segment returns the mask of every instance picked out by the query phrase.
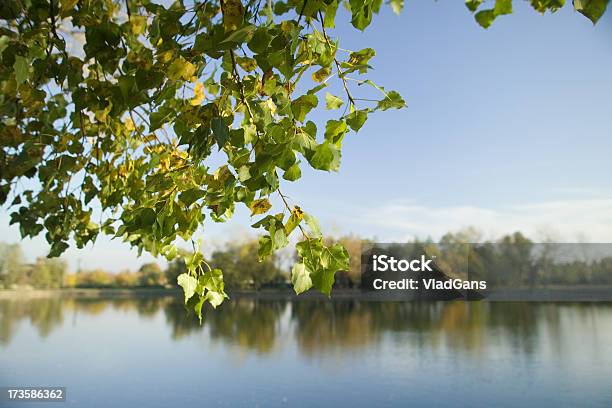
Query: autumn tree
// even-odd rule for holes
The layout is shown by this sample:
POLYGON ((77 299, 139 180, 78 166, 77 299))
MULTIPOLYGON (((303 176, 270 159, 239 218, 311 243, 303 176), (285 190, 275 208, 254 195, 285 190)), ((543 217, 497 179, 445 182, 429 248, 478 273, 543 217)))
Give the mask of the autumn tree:
POLYGON ((245 240, 237 242, 230 242, 225 247, 214 252, 211 257, 211 265, 223 271, 224 280, 229 288, 233 289, 250 288, 259 289, 262 285, 278 281, 282 281, 282 274, 277 264, 276 254, 272 254, 264 260, 258 261, 258 242, 255 240, 245 240))
MULTIPOLYGON (((348 269, 348 254, 340 244, 325 246, 315 218, 283 195, 281 184, 299 180, 304 165, 323 171, 338 171, 344 137, 361 129, 372 113, 406 106, 401 95, 367 79, 375 51, 370 48, 346 51, 329 31, 342 22, 339 0, 239 0, 177 1, 163 5, 146 0, 2 0, 0 10, 0 201, 11 208, 11 223, 18 225, 24 238, 44 234, 51 247, 49 256, 59 256, 73 242, 79 249, 103 233, 123 240, 137 249, 174 260, 179 238, 190 241, 206 219, 219 223, 230 219, 237 206, 247 206, 258 219, 252 227, 265 231, 258 248, 261 260, 288 244, 290 234, 299 234, 298 257, 291 280, 297 293, 313 287, 329 295, 336 271, 348 269), (311 119, 314 109, 328 109, 335 117, 319 126, 311 119), (272 210, 273 195, 281 206, 272 210), (342 93, 330 91, 335 81, 342 93)), ((194 241, 194 252, 184 258, 187 270, 177 278, 198 315, 205 300, 217 307, 225 297, 222 271, 210 269, 194 241)), ((467 0, 466 4, 482 27, 487 27, 499 16, 512 12, 512 0, 467 0)), ((364 31, 382 7, 382 0, 343 0, 351 26, 364 31)), ((574 8, 595 22, 603 13, 609 0, 574 0, 574 8)), ((554 11, 563 6, 565 0, 529 0, 536 11, 554 11)), ((404 0, 388 0, 395 12, 402 10, 404 0)))
POLYGON ((160 267, 157 263, 147 263, 143 264, 139 270, 140 275, 139 279, 141 286, 161 286, 165 285, 166 281, 164 273, 160 267))
POLYGON ((0 243, 0 287, 8 288, 13 284, 17 283, 19 277, 23 271, 23 254, 19 245, 17 244, 10 244, 0 243))

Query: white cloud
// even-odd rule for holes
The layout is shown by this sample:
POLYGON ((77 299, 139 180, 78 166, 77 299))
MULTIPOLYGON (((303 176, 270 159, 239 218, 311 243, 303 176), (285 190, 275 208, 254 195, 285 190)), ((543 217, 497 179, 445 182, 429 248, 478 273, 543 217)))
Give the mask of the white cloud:
POLYGON ((361 228, 365 233, 369 230, 380 240, 385 241, 410 239, 415 236, 423 238, 430 236, 434 239, 440 238, 444 233, 472 226, 482 231, 485 239, 496 238, 503 234, 519 231, 536 240, 550 238, 557 241, 574 242, 612 242, 612 198, 571 199, 505 206, 494 209, 472 206, 429 207, 409 202, 390 202, 377 207, 364 210, 364 215, 359 222, 361 228))

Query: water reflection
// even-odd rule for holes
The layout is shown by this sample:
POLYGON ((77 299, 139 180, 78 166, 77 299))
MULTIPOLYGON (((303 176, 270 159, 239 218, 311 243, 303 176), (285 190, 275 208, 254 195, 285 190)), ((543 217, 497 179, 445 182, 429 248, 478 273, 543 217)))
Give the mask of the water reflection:
MULTIPOLYGON (((531 354, 537 348, 539 339, 545 335, 551 347, 559 353, 563 319, 586 330, 597 325, 600 318, 612 321, 612 304, 558 304, 471 302, 422 302, 394 303, 351 301, 328 301, 310 300, 294 302, 279 300, 234 299, 215 311, 208 311, 201 326, 194 316, 187 314, 180 298, 162 297, 123 299, 90 299, 54 298, 0 301, 0 345, 8 345, 19 330, 22 322, 28 322, 42 339, 76 316, 94 319, 112 310, 136 314, 142 319, 152 319, 161 314, 165 319, 171 338, 177 341, 187 336, 202 333, 212 340, 235 346, 250 352, 261 354, 269 353, 279 346, 287 335, 293 336, 300 352, 305 356, 360 350, 382 341, 386 336, 392 340, 398 336, 418 347, 427 343, 429 347, 447 347, 453 350, 477 353, 483 348, 501 342, 524 354, 531 354)), ((572 326, 569 330, 582 330, 572 326)))

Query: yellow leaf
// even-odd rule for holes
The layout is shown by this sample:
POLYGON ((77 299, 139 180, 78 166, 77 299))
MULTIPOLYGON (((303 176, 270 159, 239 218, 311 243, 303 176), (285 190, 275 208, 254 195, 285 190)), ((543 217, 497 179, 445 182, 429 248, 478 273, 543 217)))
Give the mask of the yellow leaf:
POLYGON ((173 53, 171 50, 167 50, 169 51, 166 51, 159 53, 157 57, 160 62, 162 63, 166 63, 170 61, 173 57, 173 53))
POLYGON ((191 79, 195 72, 196 68, 193 64, 186 60, 181 56, 179 58, 174 60, 174 61, 168 68, 167 74, 170 79, 175 80, 182 79, 187 81, 191 79))
POLYGON ((250 206, 251 212, 252 210, 251 216, 255 215, 262 214, 268 211, 271 207, 269 200, 264 198, 265 199, 261 199, 253 201, 250 206))
POLYGON ((268 98, 265 102, 271 113, 273 116, 277 111, 277 107, 274 103, 271 98, 268 98))
POLYGON ((131 26, 131 27, 133 34, 138 35, 143 34, 145 31, 146 26, 147 22, 147 18, 144 16, 133 16, 130 18, 131 26))
POLYGON ((326 79, 329 75, 330 75, 331 71, 328 67, 323 67, 312 74, 312 78, 315 82, 319 83, 326 79))
POLYGON ((131 132, 135 130, 135 125, 132 119, 131 118, 127 118, 125 122, 125 127, 128 132, 131 132))
POLYGON ((304 217, 304 213, 299 206, 295 206, 292 211, 290 216, 285 226, 285 232, 287 236, 298 226, 304 217))
POLYGON ((204 99, 204 86, 202 83, 198 82, 195 84, 194 93, 194 97, 190 100, 190 104, 193 106, 199 106, 202 102, 204 99))
POLYGON ((161 170, 166 171, 168 171, 170 167, 170 160, 167 158, 163 158, 165 159, 160 160, 159 166, 161 170))
POLYGON ((294 206, 293 210, 292 211, 292 215, 295 215, 297 218, 302 219, 304 215, 304 213, 299 206, 294 206))

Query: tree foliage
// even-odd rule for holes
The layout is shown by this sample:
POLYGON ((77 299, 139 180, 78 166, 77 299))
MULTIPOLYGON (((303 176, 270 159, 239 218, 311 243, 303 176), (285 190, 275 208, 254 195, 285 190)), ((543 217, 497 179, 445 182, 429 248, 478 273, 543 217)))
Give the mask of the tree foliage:
MULTIPOLYGON (((157 2, 145 0, 4 0, 0 6, 0 172, 0 202, 12 207, 11 223, 17 223, 24 238, 44 233, 51 246, 49 256, 59 256, 73 241, 79 249, 103 233, 122 239, 134 247, 173 260, 179 253, 176 242, 190 239, 207 218, 217 223, 230 219, 237 205, 245 205, 258 220, 252 227, 266 231, 258 246, 261 260, 288 244, 291 233, 301 236, 293 280, 299 293, 313 287, 329 295, 336 270, 348 270, 348 253, 339 243, 326 247, 315 218, 285 198, 280 183, 297 181, 305 164, 322 171, 339 170, 342 144, 346 135, 360 130, 371 113, 406 106, 401 96, 365 78, 376 51, 370 48, 346 51, 327 32, 335 26, 340 0, 225 0, 157 2), (315 109, 328 109, 335 117, 319 127, 311 118, 315 109), (354 94, 356 87, 377 91, 378 100, 364 100, 354 94), (281 208, 272 208, 271 196, 279 195, 281 208), (330 83, 337 82, 340 94, 331 93, 330 83)), ((221 270, 210 268, 194 243, 194 252, 183 257, 187 271, 176 278, 198 314, 205 300, 216 306, 226 298, 221 270)), ((353 26, 363 31, 381 9, 382 0, 343 0, 353 26)), ((484 9, 486 1, 467 0, 467 6, 485 28, 499 15, 511 12, 511 0, 495 0, 493 9, 484 9)), ((608 0, 574 0, 574 7, 595 22, 602 15, 608 0)), ((530 0, 535 9, 542 12, 562 7, 564 0, 530 0)), ((388 1, 396 13, 403 8, 403 0, 388 1)))
POLYGON ((224 247, 213 252, 210 258, 210 264, 215 267, 223 271, 224 281, 227 286, 230 290, 243 289, 259 289, 264 285, 276 282, 283 282, 284 279, 282 271, 279 267, 277 254, 273 253, 263 261, 259 261, 258 256, 258 244, 257 240, 232 241, 224 247))
POLYGON ((63 282, 67 267, 66 263, 59 259, 38 258, 32 263, 25 262, 22 251, 19 244, 6 244, 0 242, 0 289, 9 289, 19 287, 31 287, 41 289, 53 289, 62 287, 63 282))

